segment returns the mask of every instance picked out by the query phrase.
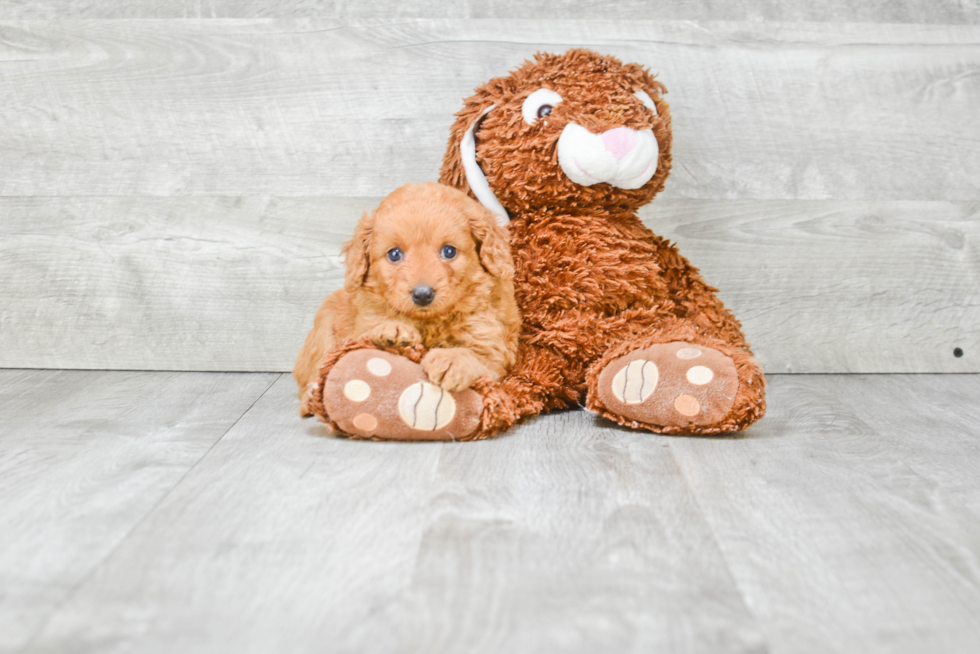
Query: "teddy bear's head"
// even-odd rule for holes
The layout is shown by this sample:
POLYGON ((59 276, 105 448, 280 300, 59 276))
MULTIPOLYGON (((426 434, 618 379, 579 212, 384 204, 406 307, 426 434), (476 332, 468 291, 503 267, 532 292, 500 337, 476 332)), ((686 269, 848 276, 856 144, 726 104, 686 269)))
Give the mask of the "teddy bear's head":
POLYGON ((477 89, 457 115, 439 178, 442 183, 465 190, 498 215, 502 223, 516 214, 555 213, 609 215, 632 213, 662 189, 670 168, 671 131, 669 109, 662 96, 667 90, 643 67, 583 49, 574 49, 560 55, 540 53, 506 77, 493 78, 477 89))

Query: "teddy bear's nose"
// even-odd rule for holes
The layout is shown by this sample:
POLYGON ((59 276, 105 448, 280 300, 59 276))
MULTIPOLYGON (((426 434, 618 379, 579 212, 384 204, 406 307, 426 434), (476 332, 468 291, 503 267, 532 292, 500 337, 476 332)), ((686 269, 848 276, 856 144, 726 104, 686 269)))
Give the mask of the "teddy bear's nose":
POLYGON ((638 139, 637 133, 633 130, 626 127, 620 127, 604 132, 599 136, 606 149, 618 160, 622 159, 625 156, 636 146, 638 139))
POLYGON ((412 290, 411 295, 413 302, 418 305, 423 307, 429 305, 434 300, 435 292, 431 287, 423 285, 419 285, 412 290))

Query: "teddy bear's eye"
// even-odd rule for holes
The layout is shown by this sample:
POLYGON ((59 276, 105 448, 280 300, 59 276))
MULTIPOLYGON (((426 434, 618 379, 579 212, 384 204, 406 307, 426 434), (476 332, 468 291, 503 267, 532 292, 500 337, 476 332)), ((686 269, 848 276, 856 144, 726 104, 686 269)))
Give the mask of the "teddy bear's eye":
POLYGON ((529 95, 522 105, 522 114, 525 121, 529 125, 534 124, 536 120, 550 115, 556 105, 562 101, 561 95, 549 89, 538 89, 529 95))
POLYGON ((447 260, 450 260, 456 257, 457 253, 457 249, 451 245, 443 245, 441 252, 442 257, 447 260))
POLYGON ((653 100, 649 94, 642 90, 638 90, 634 94, 642 103, 646 107, 652 111, 655 115, 659 115, 655 104, 653 100))
POLYGON ((388 260, 393 263, 396 263, 402 260, 403 256, 402 251, 398 248, 391 248, 386 254, 388 260))

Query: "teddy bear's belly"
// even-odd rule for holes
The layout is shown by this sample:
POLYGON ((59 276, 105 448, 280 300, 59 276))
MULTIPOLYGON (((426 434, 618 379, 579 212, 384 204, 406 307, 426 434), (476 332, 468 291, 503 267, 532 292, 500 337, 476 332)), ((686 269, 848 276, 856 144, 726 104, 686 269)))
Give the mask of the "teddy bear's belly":
MULTIPOLYGON (((661 274, 660 260, 662 243, 637 221, 614 225, 580 217, 550 218, 546 224, 526 225, 522 222, 512 223, 512 250, 516 267, 515 284, 518 303, 526 320, 532 323, 549 323, 551 317, 558 319, 575 313, 591 324, 589 317, 600 320, 634 308, 654 307, 668 297, 667 286, 661 274)), ((581 324, 584 330, 595 325, 581 324)))

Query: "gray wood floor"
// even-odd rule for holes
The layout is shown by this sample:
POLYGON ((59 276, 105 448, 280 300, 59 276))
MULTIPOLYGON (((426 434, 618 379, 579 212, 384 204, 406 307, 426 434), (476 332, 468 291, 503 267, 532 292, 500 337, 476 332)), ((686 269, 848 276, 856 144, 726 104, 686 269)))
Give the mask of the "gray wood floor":
POLYGON ((658 233, 677 242, 740 317, 768 373, 980 372, 980 121, 980 0, 737 0, 376 0, 4 0, 0 5, 0 295, 0 368, 112 368, 145 372, 0 369, 0 654, 18 652, 509 652, 976 653, 980 640, 980 375, 774 375, 768 417, 739 438, 668 438, 621 429, 580 410, 543 416, 490 442, 463 444, 363 443, 333 438, 316 422, 299 420, 292 381, 286 371, 322 298, 341 282, 340 248, 363 209, 402 183, 435 179, 453 114, 473 88, 539 51, 589 47, 650 66, 671 89, 675 167, 667 189, 641 216, 658 233))
POLYGON ((772 377, 769 416, 740 438, 669 438, 623 430, 580 410, 544 416, 494 441, 465 444, 405 444, 353 442, 327 436, 319 423, 298 419, 292 379, 275 373, 191 373, 3 370, 0 381, 0 652, 714 652, 980 652, 980 375, 804 375, 772 377))

